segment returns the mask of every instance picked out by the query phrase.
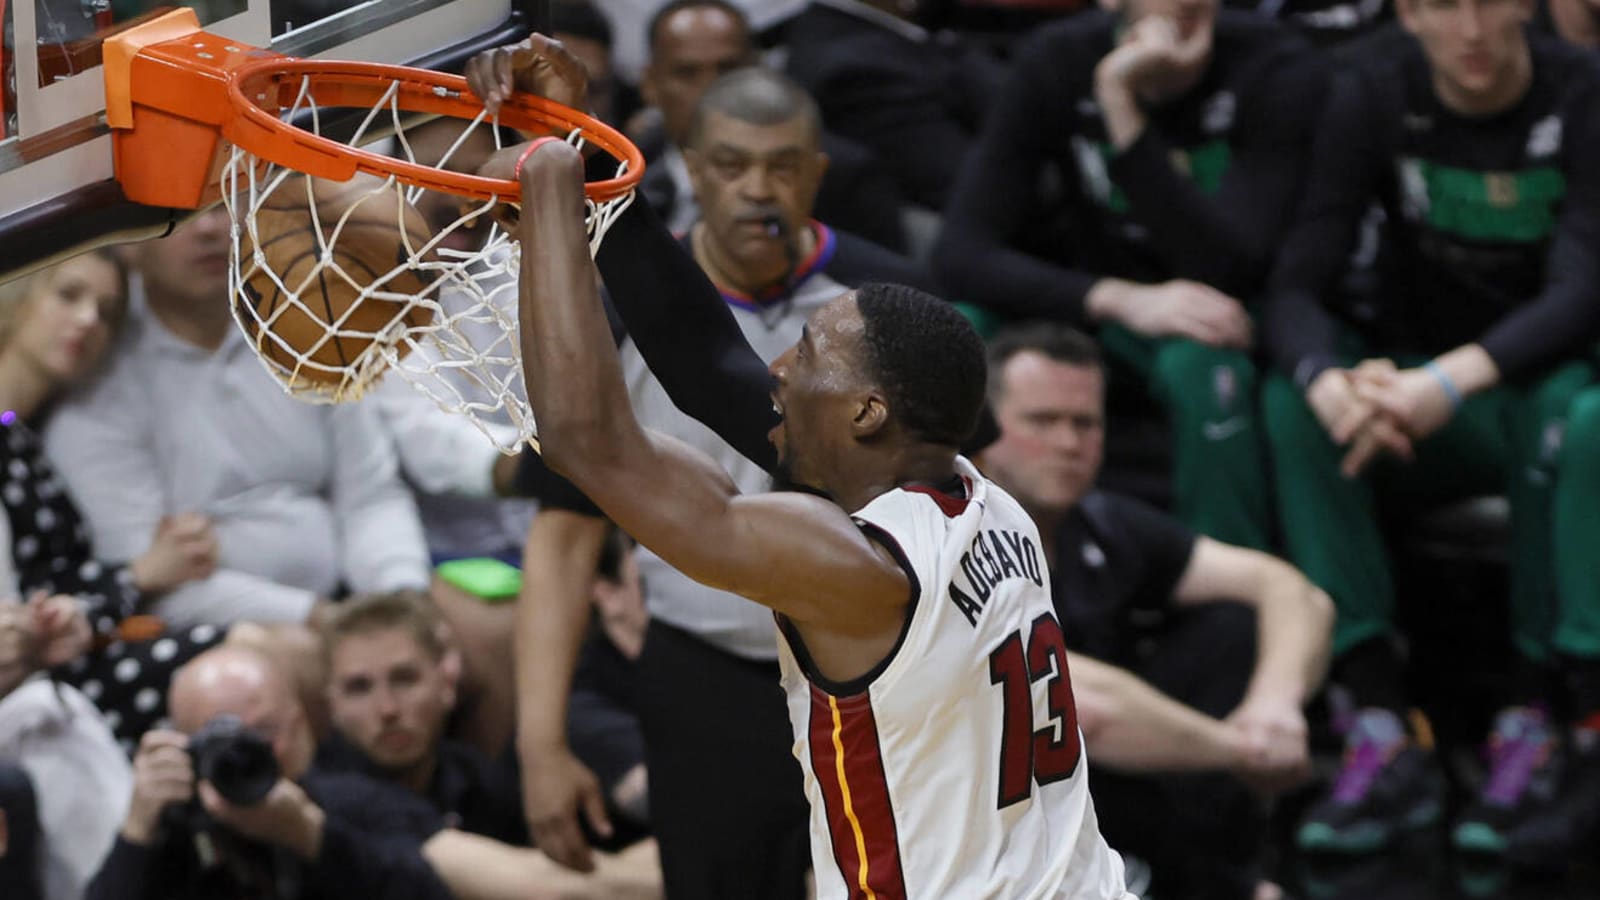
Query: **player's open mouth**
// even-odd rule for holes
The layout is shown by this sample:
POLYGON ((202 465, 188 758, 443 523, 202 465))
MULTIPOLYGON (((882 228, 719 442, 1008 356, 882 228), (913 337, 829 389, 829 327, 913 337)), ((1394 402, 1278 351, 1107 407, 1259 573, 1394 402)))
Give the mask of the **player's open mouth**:
POLYGON ((777 417, 781 420, 784 415, 783 408, 776 395, 773 395, 771 399, 772 405, 772 410, 777 417))

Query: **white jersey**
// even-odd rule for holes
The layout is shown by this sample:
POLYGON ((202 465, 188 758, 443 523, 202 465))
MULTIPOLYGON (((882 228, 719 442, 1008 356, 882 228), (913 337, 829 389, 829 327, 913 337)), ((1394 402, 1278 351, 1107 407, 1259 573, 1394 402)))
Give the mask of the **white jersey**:
POLYGON ((1030 518, 1013 499, 958 457, 964 499, 913 486, 884 493, 855 514, 858 525, 895 552, 913 580, 913 603, 906 628, 887 662, 850 685, 831 684, 817 674, 793 628, 785 621, 779 657, 810 808, 814 871, 820 900, 912 898, 978 900, 1118 900, 1126 897, 1122 860, 1102 840, 1091 801, 1060 626, 1055 617, 1040 538, 1030 518))

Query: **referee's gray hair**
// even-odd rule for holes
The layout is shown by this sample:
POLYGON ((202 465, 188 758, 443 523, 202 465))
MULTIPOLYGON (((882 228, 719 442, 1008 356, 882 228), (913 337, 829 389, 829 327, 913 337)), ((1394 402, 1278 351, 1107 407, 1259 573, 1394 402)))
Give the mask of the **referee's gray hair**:
POLYGON ((753 65, 724 74, 709 86, 697 104, 691 119, 686 140, 687 146, 693 147, 699 144, 707 115, 712 111, 746 123, 762 126, 783 124, 802 116, 814 140, 820 140, 822 125, 820 112, 814 100, 799 84, 779 72, 760 66, 753 65))

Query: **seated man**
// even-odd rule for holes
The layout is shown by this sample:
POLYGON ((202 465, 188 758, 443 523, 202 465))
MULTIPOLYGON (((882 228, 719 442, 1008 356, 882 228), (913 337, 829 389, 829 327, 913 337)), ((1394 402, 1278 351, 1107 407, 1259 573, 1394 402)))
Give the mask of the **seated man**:
POLYGON ((285 884, 299 884, 287 894, 293 897, 385 896, 445 899, 453 895, 424 856, 423 845, 442 827, 435 816, 407 795, 357 777, 328 777, 310 771, 314 743, 291 684, 268 658, 246 647, 225 646, 200 655, 174 677, 168 704, 178 731, 147 731, 135 758, 133 788, 120 834, 85 896, 97 899, 281 895, 285 884), (280 778, 258 805, 239 807, 224 801, 213 785, 198 780, 187 737, 222 715, 230 715, 270 745, 280 778))
MULTIPOLYGON (((455 701, 455 678, 443 664, 446 649, 424 599, 400 593, 358 598, 336 608, 325 627, 329 671, 328 698, 336 733, 355 750, 356 764, 377 778, 400 785, 427 801, 452 827, 513 845, 528 843, 514 775, 470 748, 443 738, 444 727, 455 701)), ((652 842, 644 842, 621 856, 602 857, 597 872, 583 877, 549 863, 525 873, 532 882, 560 891, 563 897, 649 896, 660 892, 660 874, 652 842)))
POLYGON ((1279 26, 1249 14, 1217 9, 1218 0, 1123 0, 1118 15, 1090 12, 1041 28, 1017 50, 1015 71, 953 191, 935 261, 936 273, 956 296, 1008 316, 1093 325, 1115 364, 1132 373, 1164 410, 1173 427, 1173 500, 1178 517, 1204 535, 1262 550, 1271 535, 1271 511, 1256 412, 1254 330, 1248 310, 1270 267, 1277 237, 1293 212, 1322 85, 1322 68, 1305 43, 1279 26))
POLYGON ((333 608, 323 627, 328 669, 327 693, 335 739, 346 751, 321 754, 353 767, 398 784, 420 796, 464 830, 510 843, 527 844, 511 773, 498 770, 487 757, 444 736, 446 721, 456 703, 457 673, 446 661, 447 648, 425 598, 404 592, 356 597, 333 608))
POLYGON ((1002 433, 981 455, 982 468, 1023 505, 1039 528, 1051 574, 1054 604, 1066 635, 1078 712, 1092 760, 1091 787, 1108 842, 1152 864, 1154 893, 1165 898, 1249 898, 1256 895, 1265 813, 1235 773, 1256 786, 1288 787, 1309 773, 1307 725, 1300 708, 1320 684, 1328 658, 1333 604, 1295 570, 1272 556, 1209 539, 1137 501, 1093 489, 1103 448, 1104 376, 1099 348, 1089 338, 1065 327, 1042 324, 1005 330, 989 343, 989 397, 1002 433))
POLYGON ((246 647, 231 645, 207 652, 178 672, 169 700, 177 731, 152 730, 144 738, 134 764, 134 788, 121 833, 86 894, 90 898, 209 898, 219 896, 314 898, 359 897, 495 900, 562 897, 562 890, 539 883, 540 855, 453 828, 425 801, 401 787, 360 775, 322 772, 312 766, 314 742, 289 682, 270 658, 246 647), (280 777, 258 804, 242 806, 225 801, 213 784, 198 779, 189 736, 226 715, 270 745, 280 777))
POLYGON ((1272 276, 1267 341, 1281 372, 1265 384, 1263 406, 1288 554, 1338 605, 1333 678, 1351 690, 1358 706, 1342 769, 1326 799, 1313 807, 1297 834, 1302 848, 1347 853, 1373 852, 1405 831, 1431 826, 1444 815, 1443 780, 1429 750, 1430 730, 1415 716, 1408 729, 1402 645, 1380 511, 1417 509, 1466 496, 1507 492, 1512 506, 1511 614, 1512 670, 1489 702, 1499 709, 1488 746, 1491 771, 1476 802, 1465 804, 1451 836, 1460 850, 1532 861, 1565 861, 1585 837, 1559 808, 1574 796, 1549 668, 1594 679, 1600 646, 1566 641, 1600 605, 1593 588, 1564 596, 1556 609, 1550 497, 1573 396, 1595 377, 1586 355, 1600 330, 1600 156, 1600 81, 1592 55, 1526 31, 1532 0, 1400 1, 1400 28, 1380 36, 1337 79, 1317 137, 1307 195, 1272 276), (1332 303, 1363 220, 1376 202, 1387 216, 1372 307, 1364 320, 1339 315, 1332 303))
POLYGON ((786 73, 816 98, 826 128, 869 149, 893 174, 906 198, 928 210, 941 211, 1006 74, 1002 63, 975 43, 962 44, 952 32, 935 34, 912 21, 926 3, 849 0, 813 0, 783 29, 786 73))
MULTIPOLYGON (((395 448, 373 404, 314 405, 289 397, 266 371, 233 321, 228 296, 230 231, 227 213, 218 207, 164 237, 129 249, 139 279, 127 323, 104 375, 84 392, 61 403, 45 431, 46 451, 81 507, 99 557, 115 564, 144 554, 165 518, 198 511, 209 519, 216 538, 216 569, 161 595, 149 608, 171 628, 241 623, 305 623, 319 603, 344 590, 361 592, 430 587, 429 557, 415 503, 399 475, 395 448)), ((495 623, 481 621, 481 604, 441 591, 436 598, 470 662, 497 659, 495 623)), ((320 698, 316 654, 307 652, 291 672, 320 698)), ((467 687, 479 696, 497 679, 469 668, 467 687)), ((509 700, 502 703, 499 741, 509 735, 509 700)), ((319 729, 322 713, 309 709, 319 729)))
POLYGON ((130 250, 143 288, 105 375, 85 393, 62 404, 46 432, 46 451, 82 506, 98 552, 111 562, 134 559, 146 550, 162 517, 195 510, 210 517, 218 543, 217 568, 209 577, 180 585, 157 600, 152 610, 173 626, 251 622, 305 622, 319 598, 332 597, 343 586, 359 592, 429 585, 428 557, 414 503, 398 477, 394 450, 371 405, 317 406, 294 400, 267 374, 232 321, 228 299, 229 219, 220 208, 203 214, 165 238, 143 242, 130 250))

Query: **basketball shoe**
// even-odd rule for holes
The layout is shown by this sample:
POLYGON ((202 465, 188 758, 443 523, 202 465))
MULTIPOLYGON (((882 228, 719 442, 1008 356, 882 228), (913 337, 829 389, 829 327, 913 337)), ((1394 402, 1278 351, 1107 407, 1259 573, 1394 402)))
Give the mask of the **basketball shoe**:
POLYGON ((1420 712, 1413 712, 1411 729, 1392 711, 1369 707, 1356 713, 1346 739, 1343 761, 1329 794, 1309 810, 1296 833, 1296 844, 1306 852, 1360 854, 1373 852, 1389 846, 1399 834, 1434 825, 1442 815, 1444 779, 1434 758, 1430 726, 1420 712))
POLYGON ((1585 845, 1600 820, 1600 733, 1581 728, 1571 747, 1564 746, 1560 731, 1541 709, 1515 706, 1498 713, 1488 743, 1489 774, 1476 801, 1459 817, 1451 835, 1454 846, 1463 853, 1500 857, 1517 865, 1537 867, 1561 865, 1585 845))

